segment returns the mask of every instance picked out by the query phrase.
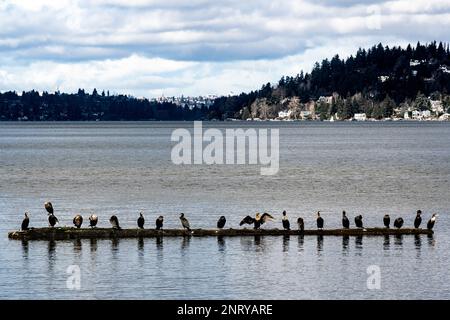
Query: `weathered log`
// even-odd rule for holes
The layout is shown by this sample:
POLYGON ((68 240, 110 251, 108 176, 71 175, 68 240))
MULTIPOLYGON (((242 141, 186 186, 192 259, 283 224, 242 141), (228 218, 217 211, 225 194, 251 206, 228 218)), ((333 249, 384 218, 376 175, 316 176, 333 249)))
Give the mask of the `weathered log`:
POLYGON ((71 227, 61 227, 59 228, 34 228, 24 231, 15 231, 7 233, 10 239, 23 240, 55 240, 105 238, 125 238, 170 237, 195 236, 257 236, 312 235, 335 236, 372 236, 395 235, 408 235, 433 234, 433 230, 408 228, 400 229, 377 228, 355 229, 339 229, 317 230, 307 230, 301 231, 297 230, 263 229, 256 230, 247 228, 239 229, 194 229, 190 231, 179 229, 167 229, 163 230, 147 229, 123 229, 119 230, 110 228, 87 228, 79 229, 71 227))

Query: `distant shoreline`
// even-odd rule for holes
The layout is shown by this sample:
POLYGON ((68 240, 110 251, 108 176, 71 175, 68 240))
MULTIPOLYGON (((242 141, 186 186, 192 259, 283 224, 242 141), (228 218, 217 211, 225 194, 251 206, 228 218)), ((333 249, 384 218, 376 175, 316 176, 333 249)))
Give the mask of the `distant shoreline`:
POLYGON ((327 120, 315 120, 307 119, 309 120, 299 119, 288 120, 268 119, 260 119, 250 120, 234 119, 218 120, 212 119, 214 120, 0 120, 0 124, 11 123, 77 123, 113 123, 126 122, 128 123, 139 122, 160 123, 183 122, 187 123, 197 121, 208 122, 206 123, 214 122, 225 123, 230 122, 253 123, 262 123, 266 122, 275 123, 377 123, 381 122, 392 123, 432 123, 439 122, 441 123, 450 122, 450 120, 431 119, 425 120, 421 120, 411 119, 407 120, 403 119, 383 119, 379 120, 375 119, 359 120, 337 120, 333 121, 327 120))

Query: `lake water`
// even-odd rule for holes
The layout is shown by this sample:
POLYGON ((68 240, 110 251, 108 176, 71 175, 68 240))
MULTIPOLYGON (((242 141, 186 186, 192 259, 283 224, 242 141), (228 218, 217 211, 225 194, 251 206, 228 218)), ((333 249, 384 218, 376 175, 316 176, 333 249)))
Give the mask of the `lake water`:
MULTIPOLYGON (((171 132, 177 128, 193 128, 192 122, 122 123, 0 123, 0 298, 15 299, 299 299, 450 299, 450 221, 450 123, 410 122, 383 123, 249 122, 202 123, 205 128, 278 128, 280 132, 280 170, 276 176, 261 176, 259 165, 174 165, 171 161, 171 132), (123 227, 134 227, 140 210, 144 211, 147 227, 153 227, 156 216, 165 215, 165 228, 180 228, 179 213, 185 212, 193 228, 212 228, 221 214, 227 216, 227 227, 237 227, 243 216, 257 212, 271 212, 279 218, 283 210, 287 211, 293 225, 298 216, 304 217, 307 228, 315 228, 315 211, 322 210, 326 228, 340 227, 342 209, 346 210, 352 222, 355 214, 362 214, 367 227, 381 226, 384 213, 405 218, 405 226, 412 226, 417 208, 422 210, 425 224, 433 212, 440 213, 433 237, 422 236, 345 238, 339 237, 293 236, 289 237, 183 238, 62 241, 20 241, 7 239, 7 232, 19 229, 25 211, 31 212, 31 227, 47 226, 47 216, 42 203, 51 200, 62 225, 70 225, 75 212, 85 217, 94 212, 99 216, 99 226, 109 227, 108 219, 113 213, 118 216, 123 227), (68 267, 73 265, 80 267, 81 281, 79 291, 67 287, 68 267), (379 267, 381 289, 367 289, 369 266, 379 267)), ((282 228, 279 219, 264 226, 282 228)))

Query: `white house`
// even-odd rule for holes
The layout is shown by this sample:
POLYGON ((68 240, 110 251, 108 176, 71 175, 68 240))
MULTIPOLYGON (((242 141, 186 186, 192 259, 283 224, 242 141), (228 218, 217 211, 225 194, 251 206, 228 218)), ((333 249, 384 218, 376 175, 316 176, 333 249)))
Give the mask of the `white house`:
POLYGON ((404 114, 404 119, 407 120, 412 119, 410 117, 410 113, 407 111, 405 111, 404 114))
POLYGON ((442 102, 439 100, 430 100, 431 106, 431 110, 436 113, 444 112, 443 105, 442 107, 442 102))
POLYGON ((278 116, 278 118, 289 118, 292 112, 291 110, 286 110, 284 111, 279 111, 278 116))
POLYGON ((419 120, 421 120, 426 119, 431 117, 431 112, 430 110, 426 110, 422 111, 415 110, 413 111, 412 112, 412 119, 419 120))
POLYGON ((367 117, 365 113, 358 113, 354 114, 354 120, 361 121, 366 121, 367 119, 367 117))
POLYGON ((304 110, 306 111, 302 111, 301 110, 300 115, 303 119, 306 118, 310 117, 312 114, 312 112, 308 110, 304 110))

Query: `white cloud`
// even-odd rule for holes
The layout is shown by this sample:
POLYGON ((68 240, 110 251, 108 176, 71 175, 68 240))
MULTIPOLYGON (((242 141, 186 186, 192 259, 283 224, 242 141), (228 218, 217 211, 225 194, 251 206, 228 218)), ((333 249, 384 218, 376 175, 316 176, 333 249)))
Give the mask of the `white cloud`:
POLYGON ((171 79, 166 76, 195 66, 196 62, 171 61, 166 59, 156 58, 149 58, 133 55, 125 59, 70 63, 45 61, 35 62, 25 66, 12 66, 0 69, 0 87, 5 89, 9 86, 19 87, 25 90, 36 89, 40 91, 52 91, 58 89, 62 91, 74 92, 79 88, 85 88, 89 90, 96 88, 108 90, 114 90, 119 93, 123 91, 127 93, 144 94, 151 87, 171 84, 171 79))
POLYGON ((79 87, 109 89, 137 95, 172 94, 225 94, 256 89, 268 81, 275 81, 283 75, 295 74, 302 68, 309 72, 314 62, 338 53, 348 55, 355 52, 359 46, 368 47, 380 42, 391 45, 431 41, 449 41, 450 1, 417 0, 369 1, 371 10, 367 6, 367 1, 349 0, 336 1, 320 0, 246 0, 228 0, 212 2, 205 0, 99 0, 95 1, 81 0, 31 0, 13 1, 0 1, 0 90, 26 90, 34 88, 41 90, 75 90, 79 87), (375 14, 380 28, 369 27, 375 14))

